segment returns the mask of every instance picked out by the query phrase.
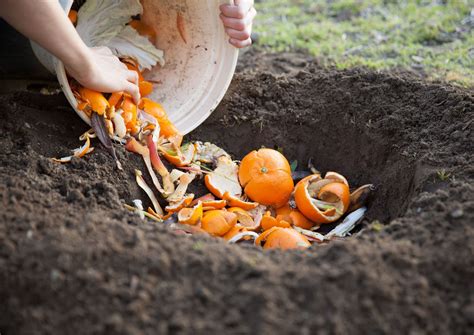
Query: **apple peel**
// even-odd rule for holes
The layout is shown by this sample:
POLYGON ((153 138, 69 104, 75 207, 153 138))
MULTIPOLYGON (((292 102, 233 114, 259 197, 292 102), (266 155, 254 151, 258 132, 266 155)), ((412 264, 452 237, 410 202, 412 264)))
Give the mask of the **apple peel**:
POLYGON ((177 202, 181 200, 184 196, 186 192, 188 187, 194 179, 195 178, 195 174, 191 173, 185 173, 179 177, 179 182, 177 187, 176 188, 174 193, 168 197, 168 201, 171 202, 177 202))
POLYGON ((315 242, 321 243, 325 241, 326 240, 325 236, 319 233, 309 230, 301 228, 297 226, 293 225, 293 229, 294 229, 306 237, 310 240, 317 241, 315 242))
POLYGON ((160 205, 151 188, 148 186, 143 178, 142 172, 139 170, 135 170, 136 181, 137 183, 148 196, 150 199, 153 205, 155 213, 160 216, 163 216, 164 214, 163 210, 160 205))
POLYGON ((144 161, 145 165, 154 185, 158 191, 162 194, 166 194, 165 190, 162 187, 153 169, 150 154, 150 150, 146 147, 140 144, 135 138, 131 137, 126 143, 125 147, 128 151, 136 153, 141 155, 144 161))
POLYGON ((151 161, 152 166, 158 173, 162 177, 164 191, 163 194, 167 196, 173 193, 175 190, 174 184, 172 180, 169 172, 161 160, 159 156, 157 151, 156 144, 152 135, 148 135, 146 139, 151 161))

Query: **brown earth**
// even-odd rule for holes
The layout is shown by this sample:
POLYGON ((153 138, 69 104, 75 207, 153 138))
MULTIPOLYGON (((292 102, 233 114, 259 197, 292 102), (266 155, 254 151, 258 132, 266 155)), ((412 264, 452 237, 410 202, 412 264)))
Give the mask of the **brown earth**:
POLYGON ((90 156, 67 165, 54 164, 49 157, 60 156, 78 145, 77 136, 87 129, 62 97, 24 91, 0 96, 0 207, 0 334, 165 334, 169 333, 354 334, 472 334, 474 330, 474 193, 473 133, 474 105, 473 92, 437 83, 428 83, 407 74, 378 73, 362 69, 340 71, 319 67, 316 62, 301 54, 265 54, 251 52, 243 57, 239 70, 223 102, 206 123, 191 134, 191 138, 214 141, 239 158, 252 149, 262 146, 282 148, 289 160, 297 159, 302 170, 311 156, 320 171, 335 170, 345 175, 354 186, 372 182, 378 187, 361 230, 352 237, 304 251, 284 252, 264 252, 254 247, 231 245, 210 237, 177 235, 164 225, 142 220, 124 210, 122 204, 142 195, 134 184, 132 170, 143 165, 138 158, 117 148, 125 171, 117 171, 108 153, 99 146, 90 156))

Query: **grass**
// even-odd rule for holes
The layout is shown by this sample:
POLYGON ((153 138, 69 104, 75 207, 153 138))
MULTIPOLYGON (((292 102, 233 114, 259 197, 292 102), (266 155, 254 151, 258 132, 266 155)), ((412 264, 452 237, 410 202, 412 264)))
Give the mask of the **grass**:
POLYGON ((451 178, 451 174, 449 173, 444 169, 437 171, 437 175, 438 179, 442 181, 446 181, 450 179, 451 178))
POLYGON ((439 79, 465 86, 474 86, 474 4, 473 0, 442 1, 346 0, 261 0, 255 4, 259 13, 256 20, 255 29, 259 37, 258 44, 273 51, 286 51, 302 49, 319 58, 323 63, 345 68, 361 65, 376 69, 387 69, 394 68, 409 69, 426 74, 430 79, 439 79))

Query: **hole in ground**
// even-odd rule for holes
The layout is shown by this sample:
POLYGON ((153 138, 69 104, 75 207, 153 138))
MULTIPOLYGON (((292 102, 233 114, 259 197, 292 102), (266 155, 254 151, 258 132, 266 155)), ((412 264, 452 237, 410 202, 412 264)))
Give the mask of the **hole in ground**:
POLYGON ((363 104, 359 102, 360 87, 355 90, 337 87, 337 75, 332 78, 324 78, 330 85, 319 84, 314 86, 315 74, 301 72, 297 75, 289 78, 265 73, 254 79, 253 74, 241 75, 235 81, 224 103, 212 115, 207 121, 191 134, 192 139, 212 142, 224 148, 236 159, 240 159, 250 151, 262 147, 279 148, 290 161, 298 160, 298 170, 307 170, 307 162, 311 157, 315 166, 320 172, 335 171, 347 177, 352 189, 368 183, 374 184, 377 188, 366 216, 370 220, 389 221, 404 214, 411 199, 415 193, 418 167, 417 161, 408 155, 394 139, 397 130, 391 128, 389 123, 382 132, 373 125, 373 118, 377 118, 384 104, 389 104, 392 97, 387 97, 387 101, 373 105, 370 97, 377 92, 368 91, 363 104))
MULTIPOLYGON (((351 123, 342 122, 336 117, 327 114, 324 121, 308 119, 300 125, 290 125, 283 122, 267 121, 263 127, 247 122, 227 126, 219 122, 213 122, 205 123, 199 130, 199 134, 193 134, 193 138, 212 142, 226 149, 236 159, 240 159, 252 150, 265 147, 283 150, 284 155, 291 161, 297 160, 298 164, 297 170, 307 170, 308 159, 312 157, 314 166, 321 172, 334 171, 339 172, 347 178, 352 189, 371 182, 377 187, 366 216, 370 219, 375 219, 386 222, 402 215, 406 209, 414 189, 414 179, 417 169, 415 164, 407 161, 384 139, 377 141, 363 132, 358 126, 351 123)), ((222 116, 231 113, 220 110, 214 115, 222 120, 222 116)))

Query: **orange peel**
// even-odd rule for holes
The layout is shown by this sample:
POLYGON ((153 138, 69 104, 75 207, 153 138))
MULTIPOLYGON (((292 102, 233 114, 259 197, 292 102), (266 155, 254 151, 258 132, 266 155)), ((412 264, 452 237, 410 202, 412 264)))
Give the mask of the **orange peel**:
POLYGON ((336 172, 330 171, 328 171, 325 175, 325 179, 329 179, 338 182, 340 182, 346 185, 347 186, 349 186, 349 184, 346 178, 342 175, 336 172))
POLYGON ((73 151, 73 155, 80 158, 87 154, 89 152, 90 146, 90 140, 89 136, 86 136, 84 145, 74 150, 73 151))
POLYGON ((139 20, 130 20, 129 25, 135 29, 140 35, 147 37, 150 41, 150 42, 155 43, 156 35, 156 33, 154 29, 150 26, 144 23, 143 21, 139 20))
POLYGON ((135 131, 137 124, 137 107, 130 96, 125 95, 120 108, 123 110, 122 116, 125 122, 126 127, 128 131, 132 133, 135 131))
POLYGON ((94 150, 94 148, 90 146, 90 136, 85 134, 89 134, 86 132, 81 138, 84 136, 85 143, 80 147, 73 150, 73 155, 68 156, 60 158, 52 158, 53 161, 60 163, 67 163, 71 161, 73 157, 77 157, 80 158, 94 150))
POLYGON ((252 217, 254 219, 255 223, 260 225, 261 223, 261 221, 264 215, 267 210, 267 206, 260 205, 255 208, 250 210, 248 210, 248 212, 252 217))
POLYGON ((146 211, 138 209, 137 207, 128 205, 129 204, 124 204, 124 207, 130 211, 138 214, 142 218, 146 217, 153 220, 160 222, 164 222, 163 221, 162 217, 158 215, 150 208, 146 211))
POLYGON ((268 229, 263 231, 255 241, 255 245, 258 246, 262 247, 262 243, 264 243, 269 235, 280 228, 281 227, 272 227, 268 229))
POLYGON ((236 225, 237 221, 237 216, 235 213, 229 212, 225 210, 211 210, 204 213, 201 223, 201 228, 206 231, 210 234, 216 236, 222 236, 226 234, 232 227, 236 225))
POLYGON ((115 92, 111 94, 108 100, 109 105, 112 106, 119 107, 120 103, 121 104, 124 93, 125 92, 121 91, 119 92, 115 92))
POLYGON ((166 138, 169 138, 173 136, 178 136, 178 146, 180 145, 183 137, 178 130, 169 119, 165 111, 161 105, 147 98, 142 98, 140 102, 139 107, 141 109, 146 113, 156 118, 160 126, 160 134, 166 138))
POLYGON ((237 216, 237 223, 246 228, 249 230, 255 230, 259 228, 260 224, 256 223, 251 216, 247 211, 239 207, 230 207, 232 208, 228 208, 228 211, 236 214, 237 216))
POLYGON ((175 166, 180 167, 187 166, 191 164, 193 160, 195 153, 195 146, 191 143, 185 144, 179 148, 175 149, 172 143, 169 143, 158 146, 158 148, 168 162, 175 166))
POLYGON ((192 204, 194 204, 198 202, 199 201, 205 202, 206 201, 211 201, 215 200, 215 196, 210 193, 208 193, 198 198, 194 199, 192 204))
MULTIPOLYGON (((151 207, 148 207, 146 213, 153 216, 160 221, 162 221, 166 220, 172 216, 173 214, 174 213, 169 213, 165 215, 160 215, 154 211, 151 207)), ((147 217, 148 215, 144 213, 147 217)))
POLYGON ((178 213, 178 222, 182 224, 194 225, 198 224, 201 220, 203 216, 203 207, 201 202, 198 202, 198 204, 191 208, 182 208, 178 213))
POLYGON ((243 200, 241 197, 231 195, 229 192, 225 192, 222 199, 227 201, 227 206, 232 207, 237 207, 241 208, 245 210, 251 210, 255 208, 259 205, 257 202, 251 202, 243 200))
POLYGON ((223 209, 227 204, 225 200, 214 200, 210 201, 204 201, 203 203, 203 207, 205 211, 209 210, 218 209, 223 209))
POLYGON ((75 25, 76 25, 78 16, 78 12, 75 10, 70 10, 68 14, 68 17, 72 24, 75 25))
POLYGON ((180 201, 176 202, 170 202, 165 208, 166 211, 170 213, 174 213, 179 211, 184 208, 190 206, 193 201, 194 197, 194 194, 188 194, 183 197, 180 201))
POLYGON ((224 194, 228 193, 229 196, 240 196, 242 192, 242 189, 239 183, 238 176, 238 167, 236 163, 232 161, 230 157, 222 156, 217 159, 217 165, 215 170, 205 176, 204 180, 205 184, 209 191, 213 193, 217 198, 224 199, 224 194))
POLYGON ((263 232, 255 242, 256 245, 262 246, 263 242, 263 249, 280 249, 284 250, 291 249, 304 249, 312 246, 306 237, 295 230, 291 228, 272 227, 268 230, 263 232))
POLYGON ((305 217, 314 222, 320 224, 333 222, 339 219, 347 209, 350 199, 349 188, 346 179, 337 174, 328 172, 331 177, 322 179, 319 174, 312 175, 305 178, 298 183, 295 188, 294 195, 296 204, 299 210, 305 217), (318 196, 323 196, 325 200, 318 199, 318 196))
POLYGON ((273 227, 290 228, 291 227, 290 223, 285 220, 273 217, 271 214, 271 212, 267 211, 263 217, 262 216, 261 224, 260 224, 263 230, 265 231, 272 228, 273 227))
POLYGON ((280 207, 275 210, 276 217, 280 219, 281 220, 285 220, 289 222, 291 221, 290 215, 289 215, 293 210, 287 202, 286 204, 280 207))
POLYGON ((313 227, 314 225, 311 221, 304 216, 300 211, 294 210, 289 214, 290 220, 289 222, 293 225, 304 229, 309 229, 313 227))
POLYGON ((121 61, 126 65, 129 70, 134 71, 138 74, 138 81, 140 82, 144 80, 144 78, 140 70, 139 69, 138 63, 133 59, 131 58, 122 58, 121 61))
POLYGON ((291 224, 305 229, 310 229, 314 224, 309 220, 297 209, 291 208, 288 203, 283 206, 277 209, 276 210, 276 217, 277 221, 285 220, 291 224))
POLYGON ((253 151, 248 154, 242 159, 238 173, 240 182, 246 195, 252 200, 264 205, 276 207, 280 207, 288 201, 293 190, 294 184, 291 174, 291 168, 286 158, 279 152, 272 149, 264 148, 257 151, 253 151))
POLYGON ((81 100, 86 102, 91 109, 93 111, 102 116, 110 106, 107 100, 102 93, 86 88, 80 87, 78 91, 81 97, 81 100))
POLYGON ((350 202, 350 193, 348 185, 343 183, 337 182, 333 182, 322 187, 318 194, 318 198, 324 201, 333 203, 341 201, 343 205, 343 213, 348 209, 350 202))
POLYGON ((151 82, 144 80, 140 82, 139 83, 139 91, 141 96, 143 97, 147 96, 152 93, 153 89, 153 85, 151 82))

